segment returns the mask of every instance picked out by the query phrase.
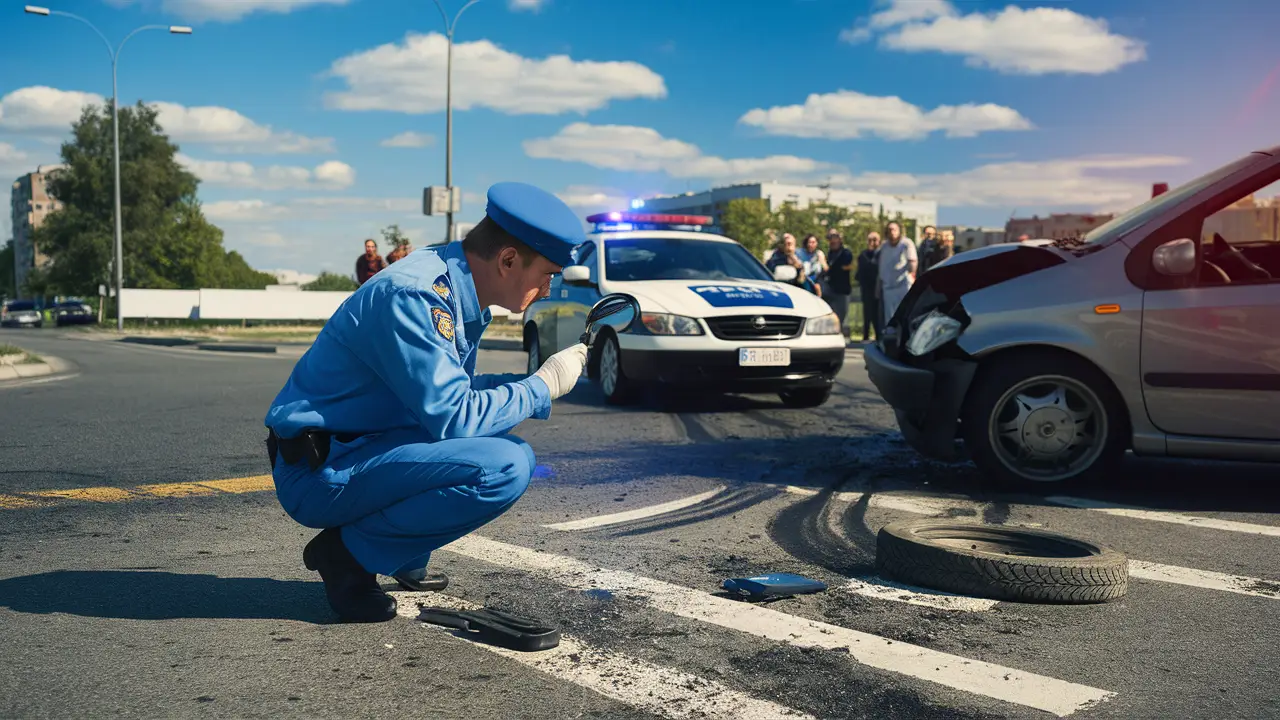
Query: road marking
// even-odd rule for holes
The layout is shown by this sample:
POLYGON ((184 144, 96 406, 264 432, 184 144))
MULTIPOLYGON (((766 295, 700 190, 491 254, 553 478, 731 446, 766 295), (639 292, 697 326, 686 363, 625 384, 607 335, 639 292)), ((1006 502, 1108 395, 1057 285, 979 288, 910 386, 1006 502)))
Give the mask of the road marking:
POLYGON ((725 487, 721 486, 710 491, 661 504, 638 508, 628 511, 586 518, 578 520, 545 525, 543 527, 564 531, 581 530, 619 524, 672 512, 698 504, 710 499, 724 491, 725 487))
MULTIPOLYGON (((742 693, 715 681, 612 651, 594 647, 573 636, 563 634, 557 647, 539 652, 521 652, 479 642, 466 642, 561 680, 587 688, 603 696, 656 715, 677 720, 692 718, 722 718, 726 720, 769 720, 783 717, 812 720, 812 716, 785 706, 742 693)), ((433 606, 464 610, 480 609, 480 605, 437 593, 391 592, 398 600, 398 614, 415 620, 419 612, 417 601, 433 606)), ((423 623, 424 628, 454 634, 454 630, 423 623)))
MULTIPOLYGON (((881 509, 896 510, 918 514, 933 515, 943 515, 958 509, 971 511, 976 514, 980 512, 985 504, 965 498, 952 498, 948 497, 870 493, 869 506, 881 509)), ((868 493, 844 491, 830 494, 831 499, 838 502, 857 503, 868 493)), ((789 494, 814 497, 823 491, 817 489, 794 486, 786 486, 782 489, 789 494)), ((962 520, 965 515, 957 517, 962 520)))
POLYGON ((0 494, 0 509, 20 509, 45 507, 54 504, 48 501, 18 496, 0 494))
POLYGON ((887 600, 940 609, 973 612, 982 612, 989 611, 999 604, 997 600, 959 595, 903 584, 877 577, 850 579, 841 589, 874 599, 887 600))
POLYGON ((1129 573, 1132 577, 1204 588, 1280 600, 1280 583, 1264 581, 1260 579, 1201 570, 1171 566, 1136 560, 1129 560, 1129 573))
POLYGON ((210 481, 201 481, 196 484, 229 493, 244 493, 271 490, 275 489, 274 481, 272 475, 260 475, 249 477, 210 481))
POLYGON ((109 486, 59 490, 51 490, 24 492, 27 494, 40 497, 90 501, 95 502, 119 502, 134 499, 134 495, 123 489, 109 486))
POLYGON ((212 495, 216 494, 215 489, 196 483, 167 483, 139 486, 134 488, 135 492, 158 497, 178 497, 212 495))
POLYGON ((901 674, 956 689, 1065 716, 1115 697, 1115 693, 946 653, 797 616, 622 571, 602 569, 598 565, 472 535, 445 545, 444 550, 489 563, 518 570, 579 590, 603 588, 644 601, 654 609, 782 643, 848 652, 851 658, 867 666, 901 674))
POLYGON ((18 380, 4 383, 0 383, 0 390, 23 388, 39 385, 55 383, 79 377, 81 373, 77 373, 65 374, 48 377, 43 377, 27 380, 18 380))
POLYGON ((1280 526, 1271 526, 1182 514, 1174 512, 1128 506, 1071 497, 1056 496, 1045 498, 1047 501, 1066 506, 1092 510, 1112 515, 1147 520, 1250 534, 1280 537, 1280 526))

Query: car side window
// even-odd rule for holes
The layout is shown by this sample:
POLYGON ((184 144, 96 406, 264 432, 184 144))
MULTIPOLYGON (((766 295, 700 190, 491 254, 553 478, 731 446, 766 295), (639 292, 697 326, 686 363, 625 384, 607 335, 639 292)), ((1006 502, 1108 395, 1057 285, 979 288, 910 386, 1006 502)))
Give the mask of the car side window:
POLYGON ((1135 259, 1149 268, 1139 284, 1147 290, 1167 290, 1187 288, 1280 283, 1280 181, 1280 165, 1269 172, 1228 189, 1174 219, 1149 236, 1135 252, 1135 259), (1195 242, 1196 270, 1188 276, 1167 276, 1154 271, 1155 255, 1161 246, 1183 238, 1195 242))

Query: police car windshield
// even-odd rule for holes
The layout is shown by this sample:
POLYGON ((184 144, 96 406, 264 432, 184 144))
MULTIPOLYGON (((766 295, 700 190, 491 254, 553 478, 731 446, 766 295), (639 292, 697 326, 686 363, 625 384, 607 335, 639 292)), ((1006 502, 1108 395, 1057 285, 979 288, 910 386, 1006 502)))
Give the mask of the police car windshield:
POLYGON ((686 280, 727 280, 731 279, 771 281, 772 277, 763 265, 738 243, 718 241, 653 237, 606 240, 605 278, 614 281, 686 280))

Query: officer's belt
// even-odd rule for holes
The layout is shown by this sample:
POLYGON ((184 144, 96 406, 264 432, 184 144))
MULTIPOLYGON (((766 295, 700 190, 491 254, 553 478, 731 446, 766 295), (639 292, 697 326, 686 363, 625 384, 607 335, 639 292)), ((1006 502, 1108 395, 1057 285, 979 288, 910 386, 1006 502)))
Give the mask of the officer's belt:
POLYGON ((295 438, 282 438, 277 435, 271 427, 266 442, 271 468, 275 470, 277 454, 288 464, 296 464, 305 460, 312 471, 318 469, 328 458, 332 438, 342 443, 348 443, 360 437, 361 433, 344 433, 334 434, 319 430, 307 430, 295 438))

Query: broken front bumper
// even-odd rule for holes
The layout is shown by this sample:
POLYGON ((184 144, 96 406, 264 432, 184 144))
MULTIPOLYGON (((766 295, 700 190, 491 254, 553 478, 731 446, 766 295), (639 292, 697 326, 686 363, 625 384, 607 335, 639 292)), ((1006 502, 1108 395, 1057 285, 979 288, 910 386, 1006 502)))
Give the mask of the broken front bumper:
POLYGON ((977 367, 977 362, 953 359, 921 361, 919 365, 910 365, 890 357, 877 344, 864 348, 864 361, 869 377, 884 399, 894 410, 901 431, 906 441, 921 454, 941 460, 956 460, 955 442, 962 404, 977 367))

